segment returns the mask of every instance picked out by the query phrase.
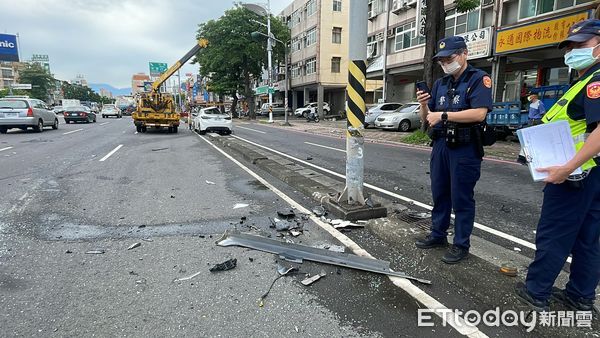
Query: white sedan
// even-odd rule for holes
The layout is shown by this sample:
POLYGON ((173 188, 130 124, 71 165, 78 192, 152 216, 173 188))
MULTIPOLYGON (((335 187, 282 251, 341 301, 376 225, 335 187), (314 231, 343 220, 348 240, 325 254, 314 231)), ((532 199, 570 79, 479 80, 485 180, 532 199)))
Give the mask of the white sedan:
POLYGON ((192 113, 193 119, 192 123, 193 129, 200 134, 204 134, 207 132, 215 132, 228 135, 232 133, 232 117, 228 114, 224 114, 216 107, 208 107, 192 113))

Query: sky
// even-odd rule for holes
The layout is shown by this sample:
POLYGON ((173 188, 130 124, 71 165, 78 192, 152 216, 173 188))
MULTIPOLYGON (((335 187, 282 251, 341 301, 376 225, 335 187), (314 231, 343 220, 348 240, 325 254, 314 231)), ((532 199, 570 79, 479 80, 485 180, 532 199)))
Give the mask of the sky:
MULTIPOLYGON (((194 46, 197 25, 212 19, 217 19, 235 4, 231 0, 19 0, 0 0, 0 33, 19 34, 20 56, 22 60, 29 60, 33 54, 49 54, 51 71, 60 80, 73 80, 77 74, 82 74, 89 83, 106 83, 118 88, 131 87, 131 75, 140 72, 148 73, 148 62, 164 62, 171 65, 178 60, 194 46)), ((279 13, 294 0, 271 0, 272 13, 279 13)), ((182 75, 188 72, 195 72, 196 67, 188 63, 182 70, 182 75)))

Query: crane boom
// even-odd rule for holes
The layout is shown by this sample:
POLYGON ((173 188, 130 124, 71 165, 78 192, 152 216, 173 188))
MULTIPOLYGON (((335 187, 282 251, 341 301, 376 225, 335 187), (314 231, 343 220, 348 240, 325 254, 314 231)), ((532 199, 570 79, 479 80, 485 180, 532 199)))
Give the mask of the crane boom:
POLYGON ((152 87, 153 91, 158 91, 161 85, 171 76, 178 70, 191 58, 201 49, 206 47, 208 44, 208 40, 204 39, 199 39, 196 45, 178 61, 174 64, 164 73, 155 81, 153 82, 152 87))

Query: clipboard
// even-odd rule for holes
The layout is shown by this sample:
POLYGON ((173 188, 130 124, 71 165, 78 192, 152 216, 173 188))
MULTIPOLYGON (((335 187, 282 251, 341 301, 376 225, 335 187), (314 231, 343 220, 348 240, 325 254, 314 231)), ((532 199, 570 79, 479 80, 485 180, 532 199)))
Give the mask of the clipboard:
MULTIPOLYGON (((539 168, 564 165, 575 156, 576 152, 575 145, 571 132, 570 127, 567 121, 558 121, 552 123, 542 124, 517 130, 517 135, 522 148, 523 154, 526 159, 532 177, 535 182, 543 181, 549 174, 536 171, 539 168)), ((571 175, 583 174, 581 168, 577 168, 571 175)))

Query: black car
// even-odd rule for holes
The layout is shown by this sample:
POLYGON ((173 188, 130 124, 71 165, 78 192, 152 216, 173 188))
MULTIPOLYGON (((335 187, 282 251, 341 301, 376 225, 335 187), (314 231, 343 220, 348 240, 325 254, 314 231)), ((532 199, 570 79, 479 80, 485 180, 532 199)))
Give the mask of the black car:
POLYGON ((77 106, 73 107, 68 107, 64 108, 63 115, 66 123, 68 124, 72 122, 84 122, 88 123, 92 122, 96 122, 96 114, 87 107, 83 106, 77 106))

